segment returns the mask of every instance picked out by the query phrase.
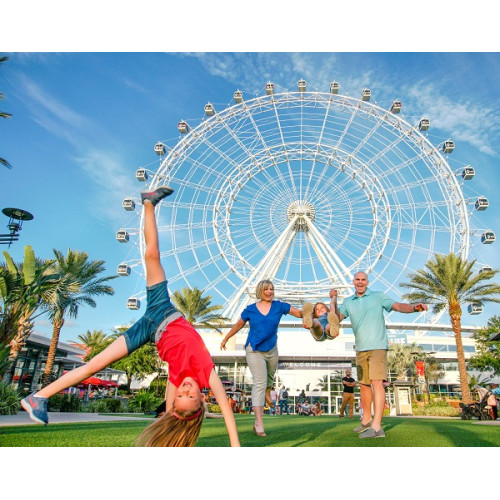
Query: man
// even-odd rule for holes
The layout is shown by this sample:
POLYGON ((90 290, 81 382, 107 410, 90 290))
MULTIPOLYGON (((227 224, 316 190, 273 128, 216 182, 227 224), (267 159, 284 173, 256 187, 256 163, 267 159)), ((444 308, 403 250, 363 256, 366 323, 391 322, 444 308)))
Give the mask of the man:
POLYGON ((301 414, 306 416, 313 415, 312 409, 306 398, 306 400, 302 404, 301 410, 301 414))
POLYGON ((354 388, 356 384, 355 380, 351 376, 351 370, 347 368, 346 372, 346 376, 342 378, 343 388, 342 398, 342 403, 340 411, 340 418, 344 418, 344 412, 347 405, 349 405, 349 418, 352 419, 353 417, 354 401, 354 388))
MULTIPOLYGON (((396 302, 382 292, 371 291, 368 287, 369 282, 367 273, 358 272, 354 275, 353 282, 355 294, 346 298, 339 308, 335 299, 335 310, 340 322, 348 316, 351 320, 352 329, 355 335, 357 371, 362 405, 365 410, 361 424, 353 430, 359 433, 359 438, 373 438, 386 437, 381 425, 386 395, 383 383, 387 378, 387 362, 388 340, 385 324, 384 311, 388 312, 392 310, 403 313, 412 313, 427 310, 427 305, 420 303, 415 305, 396 302), (373 420, 371 418, 372 402, 374 410, 373 420)), ((337 296, 337 291, 333 288, 329 293, 332 299, 337 296)))
POLYGON ((282 386, 279 395, 279 401, 280 415, 284 415, 284 409, 285 407, 286 414, 289 415, 288 398, 288 391, 285 386, 282 386))

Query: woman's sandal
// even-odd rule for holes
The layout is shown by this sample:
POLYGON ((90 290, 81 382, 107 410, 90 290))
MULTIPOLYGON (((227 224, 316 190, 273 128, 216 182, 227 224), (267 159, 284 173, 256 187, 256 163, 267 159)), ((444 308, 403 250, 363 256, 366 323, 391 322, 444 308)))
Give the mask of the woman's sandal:
POLYGON ((264 437, 268 435, 264 432, 257 432, 256 429, 255 424, 253 427, 253 430, 256 436, 259 436, 264 437))

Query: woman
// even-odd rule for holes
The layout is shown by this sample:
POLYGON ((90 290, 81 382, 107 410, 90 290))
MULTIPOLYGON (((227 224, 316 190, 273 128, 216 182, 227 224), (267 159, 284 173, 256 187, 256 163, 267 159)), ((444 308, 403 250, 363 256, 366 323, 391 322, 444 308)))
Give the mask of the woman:
POLYGON ((256 286, 256 296, 259 301, 246 307, 242 313, 241 317, 223 339, 221 343, 221 350, 225 350, 227 341, 239 331, 248 321, 250 328, 245 345, 246 359, 253 378, 252 399, 255 418, 254 433, 258 436, 265 436, 263 421, 263 413, 266 400, 271 405, 270 390, 274 383, 274 377, 278 363, 277 334, 278 328, 282 315, 289 314, 302 319, 302 311, 292 307, 287 303, 274 300, 274 287, 271 281, 263 280, 256 286))

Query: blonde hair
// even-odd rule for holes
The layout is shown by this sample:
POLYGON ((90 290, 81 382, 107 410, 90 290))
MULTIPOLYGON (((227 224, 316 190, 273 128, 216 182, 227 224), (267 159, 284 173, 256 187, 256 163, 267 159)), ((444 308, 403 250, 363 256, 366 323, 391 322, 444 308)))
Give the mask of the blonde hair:
POLYGON ((178 411, 174 407, 153 423, 148 426, 141 434, 137 440, 136 446, 143 447, 190 447, 194 446, 201 430, 201 426, 205 415, 203 403, 196 410, 178 411))
POLYGON ((263 293, 268 286, 270 285, 272 286, 274 291, 274 287, 273 283, 269 280, 262 280, 257 284, 255 293, 258 300, 262 299, 263 293))
POLYGON ((316 317, 316 309, 317 305, 323 305, 326 309, 327 312, 330 312, 330 310, 328 306, 324 303, 322 302, 318 302, 314 305, 313 312, 313 316, 316 317))

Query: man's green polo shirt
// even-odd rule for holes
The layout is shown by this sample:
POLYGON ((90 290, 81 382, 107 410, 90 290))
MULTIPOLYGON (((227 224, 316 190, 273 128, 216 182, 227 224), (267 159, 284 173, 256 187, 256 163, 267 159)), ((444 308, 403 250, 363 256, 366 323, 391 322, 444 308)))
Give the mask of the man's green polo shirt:
POLYGON ((352 327, 355 337, 356 351, 365 351, 377 349, 388 349, 388 339, 385 325, 384 310, 390 312, 395 301, 382 292, 371 291, 368 287, 366 292, 360 297, 355 294, 345 299, 339 308, 339 312, 344 316, 350 318, 352 327))

